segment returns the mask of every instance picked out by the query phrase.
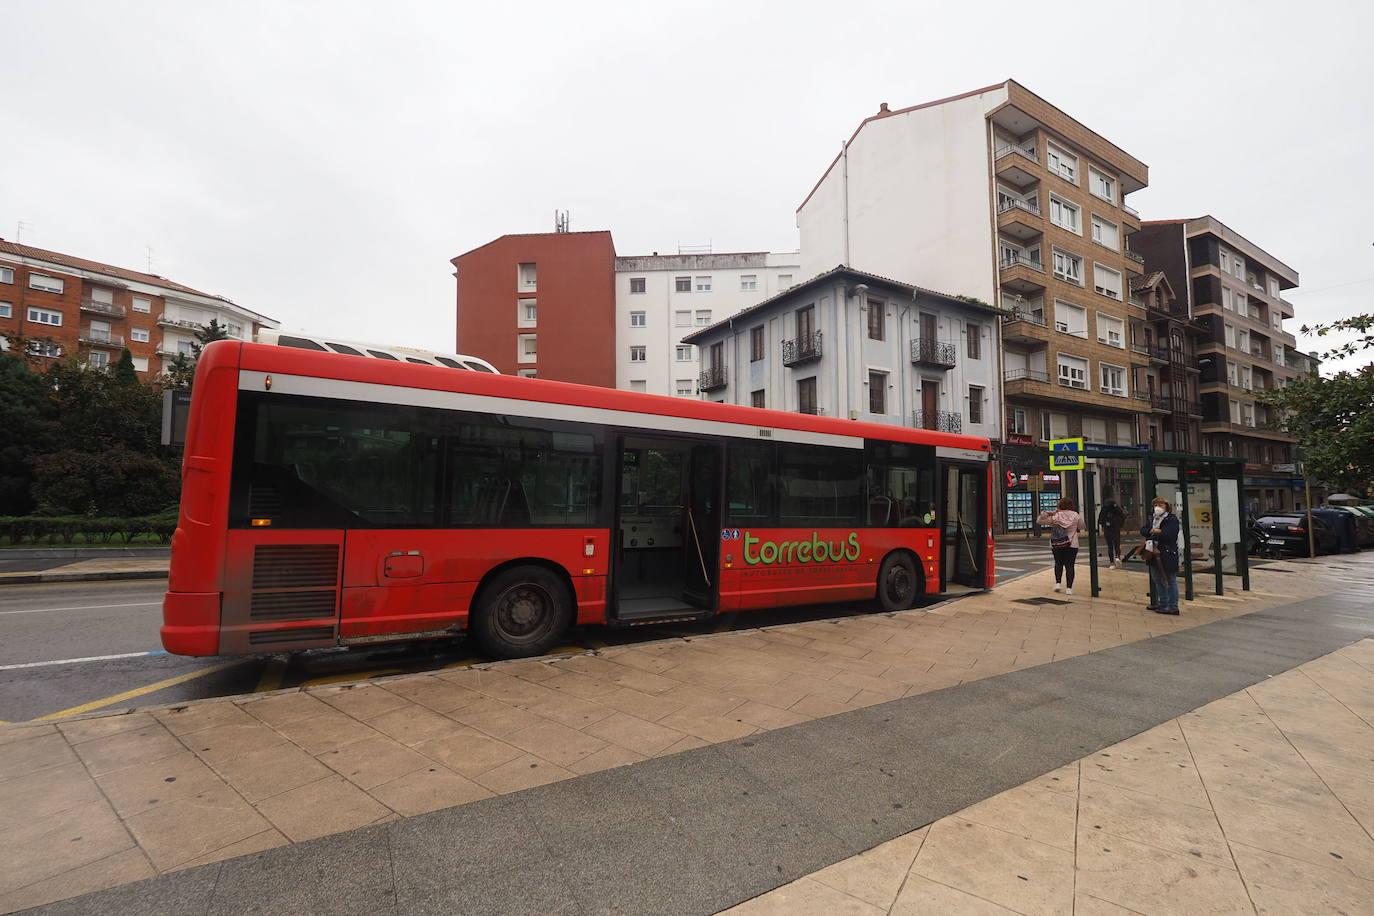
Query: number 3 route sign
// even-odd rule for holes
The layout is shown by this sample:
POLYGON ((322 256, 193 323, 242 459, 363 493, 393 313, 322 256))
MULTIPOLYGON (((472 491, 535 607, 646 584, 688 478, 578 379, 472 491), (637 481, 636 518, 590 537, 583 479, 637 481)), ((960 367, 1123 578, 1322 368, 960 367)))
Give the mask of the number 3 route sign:
POLYGON ((1085 467, 1084 460, 1084 438, 1050 439, 1049 471, 1081 470, 1085 467))

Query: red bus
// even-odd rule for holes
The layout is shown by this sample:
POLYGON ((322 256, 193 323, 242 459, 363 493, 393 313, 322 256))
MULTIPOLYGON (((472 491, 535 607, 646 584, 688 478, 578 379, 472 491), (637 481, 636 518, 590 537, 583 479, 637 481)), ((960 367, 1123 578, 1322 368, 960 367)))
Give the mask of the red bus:
POLYGON ((986 589, 994 583, 988 440, 961 435, 259 344, 224 341, 210 344, 199 359, 186 433, 179 524, 175 534, 161 637, 168 652, 199 656, 273 652, 450 637, 467 630, 491 656, 514 657, 544 653, 574 624, 637 625, 785 605, 874 600, 891 611, 956 585, 986 589))

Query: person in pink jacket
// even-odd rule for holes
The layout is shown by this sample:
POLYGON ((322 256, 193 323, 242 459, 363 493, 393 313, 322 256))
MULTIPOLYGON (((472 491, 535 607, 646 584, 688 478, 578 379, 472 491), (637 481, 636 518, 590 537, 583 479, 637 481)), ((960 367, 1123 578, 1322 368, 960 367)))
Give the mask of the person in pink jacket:
POLYGON ((1050 528, 1051 533, 1050 544, 1055 564, 1055 579, 1054 592, 1060 592, 1062 580, 1066 582, 1066 593, 1072 596, 1075 573, 1075 562, 1079 547, 1079 533, 1083 528, 1082 516, 1076 509, 1076 503, 1070 497, 1063 497, 1059 501, 1055 512, 1042 512, 1037 520, 1038 524, 1050 528))

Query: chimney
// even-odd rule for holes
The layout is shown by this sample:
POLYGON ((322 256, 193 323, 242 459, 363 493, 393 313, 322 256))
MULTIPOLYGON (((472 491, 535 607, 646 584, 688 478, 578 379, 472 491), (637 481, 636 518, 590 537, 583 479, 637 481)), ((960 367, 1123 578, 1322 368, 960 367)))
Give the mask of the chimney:
POLYGON ((880 106, 878 114, 881 115, 890 113, 889 108, 889 104, 886 102, 882 102, 880 106))

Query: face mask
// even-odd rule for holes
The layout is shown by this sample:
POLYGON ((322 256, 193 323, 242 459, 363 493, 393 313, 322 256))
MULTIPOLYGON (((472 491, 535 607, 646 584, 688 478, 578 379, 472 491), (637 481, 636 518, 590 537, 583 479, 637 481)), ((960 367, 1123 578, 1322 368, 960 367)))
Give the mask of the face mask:
POLYGON ((1164 507, 1156 506, 1154 508, 1154 515, 1157 517, 1163 516, 1165 513, 1164 507))

